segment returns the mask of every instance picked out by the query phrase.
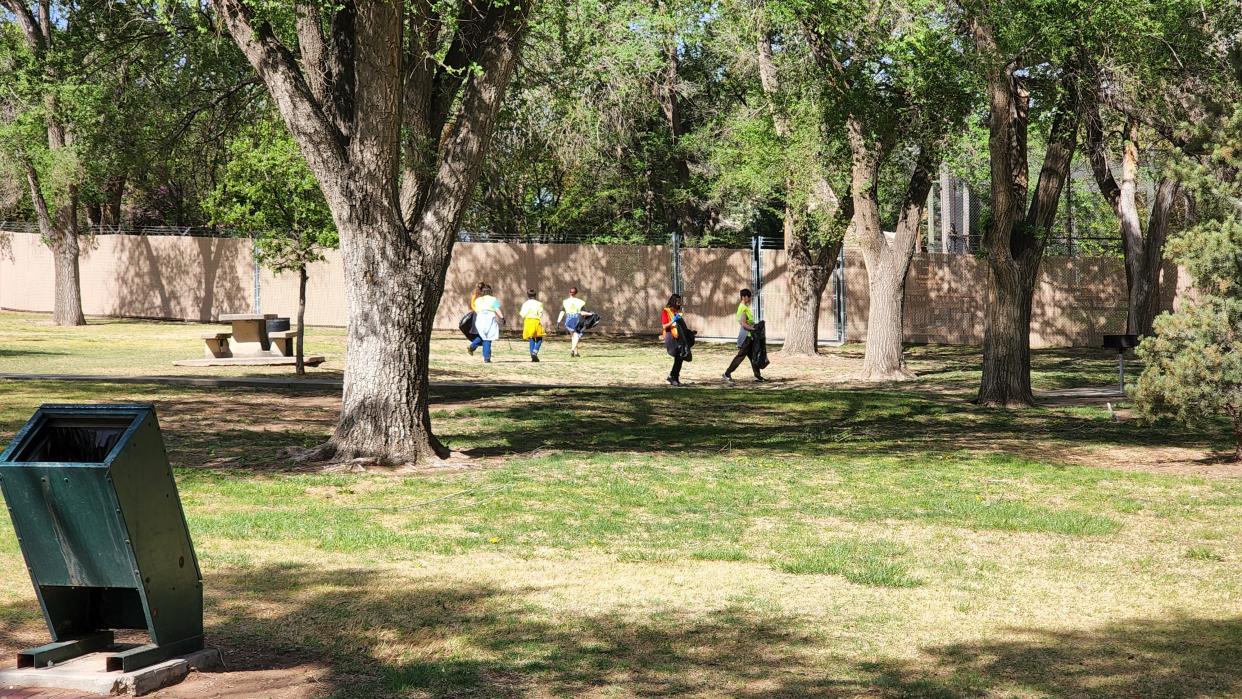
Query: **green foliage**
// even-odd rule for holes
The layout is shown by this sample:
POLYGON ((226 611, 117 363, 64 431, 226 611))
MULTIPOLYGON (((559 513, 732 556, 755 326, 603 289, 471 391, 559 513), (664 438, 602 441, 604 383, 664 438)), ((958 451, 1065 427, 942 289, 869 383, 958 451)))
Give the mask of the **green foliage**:
POLYGON ((1242 195, 1242 184, 1237 181, 1238 131, 1242 118, 1240 110, 1215 140, 1218 145, 1208 163, 1188 166, 1185 178, 1203 202, 1203 210, 1218 213, 1169 243, 1173 255, 1190 273, 1196 285, 1191 300, 1174 313, 1160 316, 1155 323, 1155 336, 1144 339, 1137 352, 1147 365, 1134 393, 1138 407, 1147 416, 1171 415, 1184 423, 1192 424, 1223 415, 1232 420, 1238 444, 1237 456, 1242 459, 1242 195))
POLYGON ((297 146, 283 125, 274 119, 266 119, 253 125, 232 141, 229 148, 230 160, 225 168, 223 179, 205 203, 215 222, 257 234, 258 251, 261 262, 277 272, 299 270, 309 263, 322 259, 322 248, 335 248, 339 242, 330 212, 315 178, 307 166, 297 146))
POLYGON ((684 0, 659 4, 633 1, 609 3, 590 1, 544 3, 535 11, 521 65, 511 85, 475 198, 463 224, 466 234, 555 241, 666 243, 677 228, 679 216, 688 214, 695 228, 692 244, 709 244, 736 239, 737 228, 722 218, 711 191, 717 174, 710 161, 711 137, 702 136, 718 114, 737 102, 736 77, 730 65, 736 58, 718 39, 719 27, 726 19, 715 12, 713 3, 684 0), (658 96, 669 90, 677 103, 677 127, 671 124, 658 96))

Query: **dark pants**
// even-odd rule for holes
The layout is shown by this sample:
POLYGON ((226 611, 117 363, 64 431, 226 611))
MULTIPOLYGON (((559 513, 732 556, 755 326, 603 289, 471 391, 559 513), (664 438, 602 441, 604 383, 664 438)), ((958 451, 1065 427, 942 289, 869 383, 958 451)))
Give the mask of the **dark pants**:
POLYGON ((669 378, 679 381, 680 372, 683 364, 684 358, 679 355, 674 357, 672 368, 669 375, 669 378))
MULTIPOLYGON (((747 337, 732 360, 724 375, 730 376, 741 364, 744 360, 748 359, 753 343, 753 337, 747 337)), ((760 370, 752 364, 752 369, 755 377, 761 377, 760 370)))

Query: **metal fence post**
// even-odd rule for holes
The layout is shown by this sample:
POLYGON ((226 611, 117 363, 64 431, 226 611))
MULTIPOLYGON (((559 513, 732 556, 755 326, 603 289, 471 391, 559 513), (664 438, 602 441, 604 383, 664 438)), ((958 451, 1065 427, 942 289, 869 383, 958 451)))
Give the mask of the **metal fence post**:
POLYGON ((762 290, 763 282, 762 257, 763 236, 753 236, 752 241, 752 282, 754 298, 755 312, 757 320, 763 320, 762 290))
POLYGON ((833 281, 834 295, 834 305, 837 328, 837 342, 844 343, 847 337, 846 328, 846 312, 845 305, 846 299, 845 266, 846 262, 844 245, 841 246, 833 281))
POLYGON ((252 255, 253 277, 253 304, 252 313, 257 314, 262 314, 261 293, 261 268, 258 251, 258 238, 257 234, 252 234, 252 255))
POLYGON ((674 230, 672 234, 672 281, 673 293, 680 295, 684 294, 682 275, 681 258, 681 235, 680 231, 674 230))

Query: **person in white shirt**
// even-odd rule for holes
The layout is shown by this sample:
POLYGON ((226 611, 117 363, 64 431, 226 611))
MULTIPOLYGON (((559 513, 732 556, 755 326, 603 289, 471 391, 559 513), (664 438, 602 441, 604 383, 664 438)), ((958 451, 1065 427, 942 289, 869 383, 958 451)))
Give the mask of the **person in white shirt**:
POLYGON ((490 285, 481 284, 479 290, 481 294, 473 301, 473 309, 476 313, 475 328, 478 335, 471 343, 470 351, 481 345, 483 350, 483 359, 485 363, 491 363, 491 343, 499 338, 500 327, 504 320, 499 300, 493 296, 490 285))
POLYGON ((581 328, 586 316, 595 315, 590 312, 584 312, 585 301, 577 297, 578 290, 575 286, 569 289, 569 297, 562 302, 562 309, 557 318, 557 324, 560 325, 563 319, 567 331, 571 332, 571 356, 579 358, 578 346, 582 336, 581 328))
POLYGON ((528 290, 528 298, 520 308, 519 315, 523 322, 523 339, 528 340, 531 360, 533 362, 539 362, 538 354, 541 348, 544 335, 543 321, 544 313, 544 308, 542 303, 536 299, 536 290, 528 290))

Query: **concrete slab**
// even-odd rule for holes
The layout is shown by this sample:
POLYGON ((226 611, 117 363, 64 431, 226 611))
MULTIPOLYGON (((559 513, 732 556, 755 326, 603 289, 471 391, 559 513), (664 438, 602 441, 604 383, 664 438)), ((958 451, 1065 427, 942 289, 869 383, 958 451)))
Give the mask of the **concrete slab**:
POLYGON ((87 654, 53 666, 44 668, 13 668, 0 670, 0 690, 23 688, 49 688, 71 690, 101 695, 125 695, 140 696, 179 683, 193 670, 205 671, 222 667, 222 659, 217 649, 206 649, 127 673, 106 670, 106 658, 117 650, 112 650, 87 654))
POLYGON ((1084 405, 1102 405, 1109 402, 1117 402, 1128 399, 1126 394, 1122 393, 1117 385, 1101 387, 1084 387, 1034 392, 1034 397, 1038 405, 1049 407, 1058 407, 1084 405))
MULTIPOLYGON (((236 356, 230 357, 178 360, 173 362, 174 366, 206 367, 211 366, 296 366, 296 357, 290 357, 270 355, 248 356, 236 356)), ((317 366, 325 361, 325 356, 315 356, 304 357, 304 364, 308 366, 317 366)))

